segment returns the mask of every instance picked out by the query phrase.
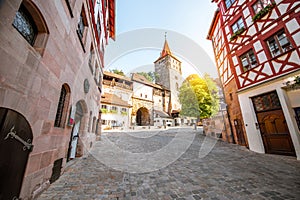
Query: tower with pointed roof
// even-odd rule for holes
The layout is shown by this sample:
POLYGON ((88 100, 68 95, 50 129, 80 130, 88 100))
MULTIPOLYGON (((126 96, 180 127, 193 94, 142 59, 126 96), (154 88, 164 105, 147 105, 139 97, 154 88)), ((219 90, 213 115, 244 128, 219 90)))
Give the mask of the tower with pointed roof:
POLYGON ((181 67, 181 61, 174 56, 170 50, 166 36, 165 35, 165 40, 163 48, 160 54, 160 57, 154 62, 155 68, 155 73, 159 76, 156 80, 156 84, 162 85, 164 87, 170 90, 171 94, 171 108, 169 109, 173 116, 178 116, 178 114, 181 108, 181 103, 180 105, 178 96, 179 92, 179 89, 183 81, 181 67))

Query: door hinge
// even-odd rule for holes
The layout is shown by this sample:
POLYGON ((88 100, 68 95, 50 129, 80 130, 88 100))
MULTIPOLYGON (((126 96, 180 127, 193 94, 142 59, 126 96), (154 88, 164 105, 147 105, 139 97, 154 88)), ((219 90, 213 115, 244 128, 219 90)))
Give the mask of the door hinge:
POLYGON ((24 145, 23 148, 24 152, 26 150, 32 151, 34 145, 31 144, 31 140, 29 139, 26 141, 25 141, 20 137, 19 137, 14 129, 14 126, 13 126, 10 131, 4 139, 5 140, 9 138, 9 137, 12 138, 16 139, 18 141, 24 145))

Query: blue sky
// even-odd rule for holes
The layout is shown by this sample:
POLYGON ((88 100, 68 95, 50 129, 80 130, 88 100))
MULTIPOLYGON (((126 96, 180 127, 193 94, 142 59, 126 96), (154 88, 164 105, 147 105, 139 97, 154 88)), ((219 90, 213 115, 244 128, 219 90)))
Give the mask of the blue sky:
MULTIPOLYGON (((125 72, 130 72, 129 68, 139 68, 139 66, 150 66, 159 57, 159 53, 164 44, 164 32, 167 31, 167 37, 171 51, 176 47, 178 41, 178 37, 172 40, 172 35, 178 33, 192 41, 202 48, 205 53, 201 52, 202 56, 209 57, 212 63, 215 65, 212 48, 211 41, 207 40, 206 37, 217 5, 209 0, 154 0, 116 0, 116 41, 110 41, 107 47, 107 54, 118 49, 123 45, 128 46, 133 42, 132 39, 127 41, 127 43, 123 41, 121 35, 130 31, 139 30, 147 28, 152 28, 161 30, 161 37, 155 39, 160 41, 150 49, 142 50, 143 48, 125 54, 119 57, 112 62, 108 58, 108 69, 116 68, 121 69, 125 72), (118 42, 118 36, 120 40, 118 42)), ((193 63, 193 61, 188 60, 184 60, 187 56, 174 52, 174 54, 183 60, 183 65, 190 65, 186 63, 193 63)), ((216 70, 209 72, 212 76, 217 77, 216 70)), ((146 34, 144 39, 149 40, 152 36, 146 34)), ((189 54, 189 52, 185 52, 184 54, 189 54)), ((204 68, 208 66, 200 66, 204 68)), ((181 45, 185 39, 184 37, 181 45)))

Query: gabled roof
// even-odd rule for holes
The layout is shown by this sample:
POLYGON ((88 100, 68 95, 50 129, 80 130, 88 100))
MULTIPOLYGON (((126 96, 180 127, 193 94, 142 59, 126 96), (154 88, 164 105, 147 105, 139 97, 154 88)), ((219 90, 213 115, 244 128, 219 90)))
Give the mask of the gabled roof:
POLYGON ((104 75, 116 78, 128 81, 131 81, 131 79, 127 77, 121 75, 106 71, 103 72, 104 75))
POLYGON ((112 105, 127 107, 132 107, 129 103, 123 100, 119 97, 117 95, 108 93, 105 93, 101 95, 101 103, 104 103, 112 105))
POLYGON ((159 110, 154 110, 155 114, 157 114, 162 118, 172 118, 172 117, 168 115, 168 114, 163 111, 159 110))
POLYGON ((133 73, 132 76, 132 81, 138 82, 149 86, 161 89, 163 88, 159 85, 155 84, 151 82, 142 75, 135 73, 133 73))

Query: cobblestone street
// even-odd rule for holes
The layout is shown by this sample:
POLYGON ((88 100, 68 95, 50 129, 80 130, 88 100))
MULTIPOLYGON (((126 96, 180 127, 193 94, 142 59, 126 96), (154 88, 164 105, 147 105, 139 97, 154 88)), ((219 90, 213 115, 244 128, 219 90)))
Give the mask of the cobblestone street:
MULTIPOLYGON (((166 167, 160 169, 155 171, 143 173, 131 173, 115 170, 103 164, 92 153, 88 157, 73 160, 66 169, 63 175, 46 190, 38 199, 113 199, 215 199, 239 199, 243 200, 248 199, 270 199, 275 200, 296 199, 300 199, 300 162, 293 157, 282 156, 266 154, 258 154, 240 146, 219 141, 215 145, 211 152, 203 158, 199 158, 199 151, 205 138, 200 131, 195 131, 191 129, 181 129, 178 133, 183 133, 192 135, 197 133, 191 145, 185 153, 178 159, 166 167)), ((134 132, 135 135, 143 134, 143 138, 134 137, 134 135, 120 132, 115 132, 105 133, 108 139, 119 147, 135 153, 142 152, 151 152, 157 150, 170 143, 178 132, 176 129, 170 129, 157 132, 134 132), (148 133, 150 137, 146 137, 148 133)), ((123 159, 120 166, 126 162, 133 162, 130 160, 123 159)))

